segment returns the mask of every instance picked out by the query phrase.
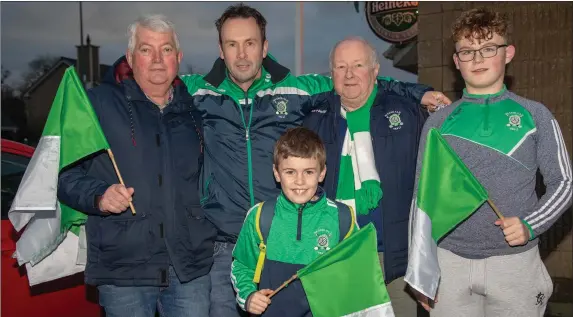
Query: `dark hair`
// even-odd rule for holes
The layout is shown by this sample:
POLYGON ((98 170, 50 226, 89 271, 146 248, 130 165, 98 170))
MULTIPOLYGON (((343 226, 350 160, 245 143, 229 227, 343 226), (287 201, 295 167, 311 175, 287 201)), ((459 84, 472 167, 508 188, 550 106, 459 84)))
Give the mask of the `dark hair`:
POLYGON ((464 38, 468 39, 485 40, 491 39, 495 33, 505 38, 507 34, 509 21, 506 15, 492 10, 485 7, 480 7, 463 12, 456 20, 451 27, 452 39, 455 43, 456 42, 464 38))
POLYGON ((240 18, 245 19, 254 18, 260 30, 262 38, 263 43, 266 39, 266 20, 261 13, 257 10, 247 5, 240 3, 240 4, 229 6, 223 13, 216 21, 215 24, 218 32, 220 45, 222 44, 221 31, 223 25, 227 20, 232 19, 240 18))
POLYGON ((274 147, 273 158, 274 163, 277 169, 280 161, 292 156, 302 158, 314 158, 318 160, 321 170, 324 169, 326 162, 326 150, 320 138, 315 132, 303 127, 299 127, 290 129, 278 139, 274 147))

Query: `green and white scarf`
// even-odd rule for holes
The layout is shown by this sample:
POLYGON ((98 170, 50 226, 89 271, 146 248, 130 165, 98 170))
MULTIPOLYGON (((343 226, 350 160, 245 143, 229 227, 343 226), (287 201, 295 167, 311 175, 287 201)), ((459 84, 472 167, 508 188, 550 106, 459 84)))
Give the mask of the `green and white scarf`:
POLYGON ((370 130, 370 111, 377 93, 377 85, 375 85, 373 91, 363 107, 351 112, 347 112, 341 106, 341 115, 346 119, 348 128, 347 128, 342 149, 340 164, 340 168, 336 200, 353 207, 357 214, 366 215, 377 206, 383 194, 380 184, 380 179, 376 168, 370 130))

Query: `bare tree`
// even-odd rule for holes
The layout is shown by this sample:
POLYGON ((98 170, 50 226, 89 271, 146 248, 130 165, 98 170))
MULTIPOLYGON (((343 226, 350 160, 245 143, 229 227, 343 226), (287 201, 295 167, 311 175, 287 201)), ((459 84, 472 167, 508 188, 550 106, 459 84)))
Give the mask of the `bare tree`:
POLYGON ((6 84, 6 80, 11 74, 10 70, 6 69, 1 64, 1 88, 2 98, 8 97, 12 97, 14 93, 14 88, 7 83, 6 84))
POLYGON ((4 85, 5 81, 11 74, 10 70, 5 69, 2 64, 1 67, 1 84, 4 85))
POLYGON ((35 58, 28 63, 28 70, 24 73, 23 78, 22 91, 28 88, 37 80, 49 70, 60 58, 50 55, 42 55, 35 58))
POLYGON ((5 138, 18 141, 23 141, 27 134, 26 125, 27 120, 26 115, 26 109, 25 104, 13 87, 8 83, 6 81, 12 73, 1 65, 1 113, 3 125, 7 123, 11 126, 15 125, 17 129, 15 131, 8 129, 2 131, 2 138, 5 138))

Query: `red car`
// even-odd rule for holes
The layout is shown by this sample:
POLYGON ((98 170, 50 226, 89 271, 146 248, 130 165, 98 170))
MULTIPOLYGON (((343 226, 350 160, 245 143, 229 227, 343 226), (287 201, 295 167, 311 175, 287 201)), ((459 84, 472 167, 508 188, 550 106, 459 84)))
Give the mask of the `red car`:
POLYGON ((25 170, 35 149, 35 148, 19 143, 3 139, 1 141, 2 160, 1 173, 1 299, 1 317, 99 317, 104 315, 97 302, 97 289, 84 284, 82 273, 65 278, 41 284, 30 288, 24 267, 18 267, 16 260, 12 258, 15 248, 18 235, 9 221, 7 215, 25 170))

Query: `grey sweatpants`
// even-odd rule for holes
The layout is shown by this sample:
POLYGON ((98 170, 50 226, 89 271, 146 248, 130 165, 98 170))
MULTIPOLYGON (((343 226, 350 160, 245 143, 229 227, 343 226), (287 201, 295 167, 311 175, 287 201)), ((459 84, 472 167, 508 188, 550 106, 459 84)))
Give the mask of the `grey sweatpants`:
POLYGON ((431 312, 431 317, 542 317, 553 290, 553 283, 540 257, 538 247, 536 246, 530 250, 520 253, 511 255, 490 257, 485 259, 473 260, 458 256, 447 250, 438 248, 438 259, 441 271, 441 281, 438 289, 437 302, 431 312))

